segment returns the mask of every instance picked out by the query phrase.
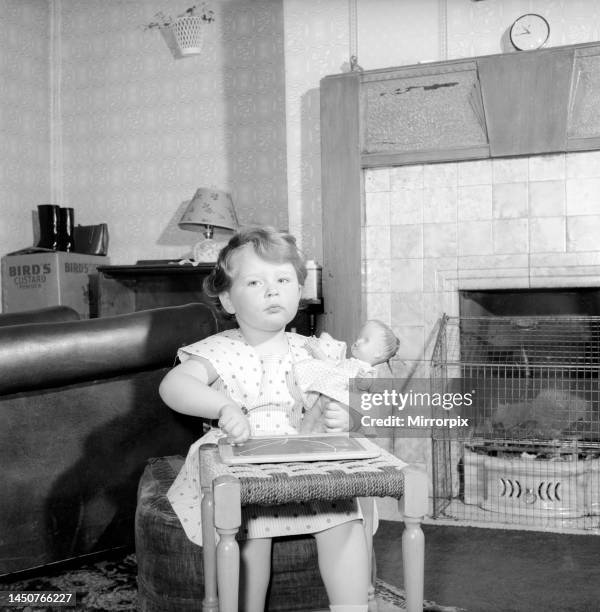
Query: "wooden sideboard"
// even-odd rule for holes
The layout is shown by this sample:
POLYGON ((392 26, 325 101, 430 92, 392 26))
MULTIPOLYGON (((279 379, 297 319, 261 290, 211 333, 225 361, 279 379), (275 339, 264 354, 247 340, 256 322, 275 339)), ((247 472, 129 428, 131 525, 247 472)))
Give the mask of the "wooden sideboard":
MULTIPOLYGON (((214 264, 181 265, 177 262, 140 262, 134 265, 111 265, 98 267, 96 316, 103 317, 168 306, 179 305, 194 302, 202 302, 211 305, 210 301, 204 293, 202 287, 203 280, 213 270, 214 264)), ((319 300, 303 300, 296 318, 290 323, 289 328, 306 335, 315 335, 317 326, 317 316, 323 312, 323 303, 319 300)), ((232 327, 232 322, 220 317, 220 328, 232 327)))

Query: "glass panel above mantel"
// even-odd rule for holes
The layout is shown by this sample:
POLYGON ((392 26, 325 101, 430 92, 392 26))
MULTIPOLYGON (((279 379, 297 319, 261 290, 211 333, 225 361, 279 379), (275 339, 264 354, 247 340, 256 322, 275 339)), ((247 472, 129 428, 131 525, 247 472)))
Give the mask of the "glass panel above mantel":
POLYGON ((484 110, 476 63, 470 61, 442 66, 421 66, 387 72, 377 72, 363 75, 361 91, 361 113, 363 120, 363 155, 370 156, 380 154, 405 154, 412 159, 416 155, 461 157, 459 151, 466 151, 468 158, 475 155, 486 157, 489 153, 484 110))

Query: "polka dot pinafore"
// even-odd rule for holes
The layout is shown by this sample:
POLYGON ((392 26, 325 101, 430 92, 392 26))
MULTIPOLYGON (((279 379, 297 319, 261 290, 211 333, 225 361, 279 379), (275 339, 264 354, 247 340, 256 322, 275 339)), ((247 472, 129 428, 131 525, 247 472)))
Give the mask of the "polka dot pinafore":
MULTIPOLYGON (((292 371, 294 362, 310 357, 304 347, 305 338, 296 334, 287 334, 290 351, 286 354, 260 356, 246 343, 238 330, 228 330, 179 350, 182 361, 192 355, 204 357, 210 361, 219 375, 219 385, 232 399, 247 409, 252 435, 277 435, 297 433, 302 417, 302 404, 310 404, 311 398, 294 389, 292 371)), ((272 507, 247 506, 242 509, 242 522, 239 538, 261 538, 317 532, 362 517, 357 500, 347 500, 335 503, 318 501, 302 504, 290 504, 272 507)), ((168 493, 168 497, 189 539, 198 544, 202 543, 201 527, 198 448, 202 444, 216 441, 221 435, 218 430, 211 430, 190 448, 184 465, 168 493)))

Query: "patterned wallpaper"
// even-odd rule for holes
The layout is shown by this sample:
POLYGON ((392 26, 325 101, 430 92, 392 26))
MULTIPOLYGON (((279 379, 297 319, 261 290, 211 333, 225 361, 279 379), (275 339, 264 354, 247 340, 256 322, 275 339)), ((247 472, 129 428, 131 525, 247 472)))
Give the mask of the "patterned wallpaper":
POLYGON ((46 0, 27 1, 19 0, 0 0, 0 80, 2 84, 0 99, 0 256, 33 243, 32 212, 38 204, 46 202, 49 196, 49 122, 50 106, 48 56, 49 34, 49 8, 46 0))
POLYGON ((147 0, 62 0, 62 68, 64 199, 76 209, 76 220, 83 223, 108 222, 111 236, 110 256, 113 263, 132 263, 139 259, 179 257, 199 236, 175 227, 185 201, 191 198, 197 187, 205 186, 231 190, 241 223, 270 223, 279 227, 287 227, 283 37, 281 2, 240 0, 210 4, 215 11, 216 22, 206 27, 203 54, 175 60, 158 31, 142 29, 159 10, 176 16, 193 3, 183 1, 147 0))
POLYGON ((447 35, 448 55, 450 59, 464 57, 514 51, 508 39, 508 31, 513 21, 523 13, 541 13, 550 23, 550 35, 546 46, 556 46, 595 41, 600 39, 600 4, 594 0, 512 0, 508 1, 492 0, 477 2, 470 0, 446 0, 447 10, 447 35))
POLYGON ((320 174, 320 134, 319 81, 325 75, 340 72, 347 57, 348 37, 347 0, 311 0, 309 12, 304 0, 284 0, 286 95, 287 162, 288 172, 288 201, 290 229, 297 237, 302 248, 306 254, 321 261, 322 248, 320 174))

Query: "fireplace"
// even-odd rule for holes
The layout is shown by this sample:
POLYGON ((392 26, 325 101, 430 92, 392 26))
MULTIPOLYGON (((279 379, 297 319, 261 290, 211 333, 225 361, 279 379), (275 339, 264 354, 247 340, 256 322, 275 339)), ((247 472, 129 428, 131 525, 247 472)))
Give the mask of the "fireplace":
POLYGON ((600 531, 600 291, 591 288, 562 290, 466 291, 460 293, 460 315, 455 317, 443 316, 432 358, 432 383, 436 389, 473 394, 474 402, 460 415, 469 419, 469 428, 460 437, 442 428, 435 430, 432 438, 434 489, 434 517, 476 522, 520 524, 537 528, 600 531))
MULTIPOLYGON (((427 147, 424 139, 414 138, 420 149, 409 153, 394 146, 407 134, 406 123, 398 119, 399 95, 380 96, 377 100, 390 100, 389 112, 373 102, 373 95, 389 87, 407 68, 416 76, 422 74, 423 66, 330 76, 321 82, 321 121, 324 300, 327 306, 321 325, 333 336, 351 342, 364 319, 377 318, 391 325, 401 342, 397 358, 390 363, 394 377, 404 380, 432 378, 435 384, 457 384, 461 380, 460 329, 462 291, 522 289, 536 293, 533 299, 544 306, 549 300, 542 290, 600 287, 600 207, 600 152, 596 138, 586 140, 593 150, 566 147, 521 149, 517 151, 477 151, 477 143, 464 149, 457 140, 456 147, 427 147), (369 136, 376 136, 386 151, 371 152, 369 136), (449 314, 443 332, 439 330, 441 313, 449 314), (455 329, 457 340, 447 336, 455 329)), ((493 523, 513 521, 504 514, 464 502, 465 441, 455 435, 421 438, 404 437, 400 431, 392 440, 392 451, 405 461, 423 463, 431 468, 435 491, 436 516, 493 523)), ((552 518, 558 528, 564 528, 565 521, 577 521, 576 527, 598 529, 598 517, 592 513, 585 518, 552 518)), ((500 489, 497 496, 518 495, 521 473, 506 478, 506 494, 500 489)), ((457 109, 471 108, 479 118, 476 90, 469 91, 457 109)), ((560 496, 561 487, 547 482, 536 495, 560 496)), ((484 96, 484 114, 487 122, 487 101, 502 106, 511 96, 484 96)), ((513 120, 513 111, 503 113, 513 134, 528 137, 513 120)), ((528 134, 555 133, 553 120, 543 130, 531 130, 528 134)), ((584 314, 578 310, 555 313, 535 313, 541 315, 584 314)), ((491 136, 504 139, 509 133, 500 129, 491 136)), ((432 87, 430 91, 446 95, 448 88, 432 87)), ((497 316, 482 306, 479 316, 497 316)), ((432 121, 425 126, 447 126, 451 123, 432 121)), ((587 496, 597 479, 583 486, 587 496)), ((519 377, 510 376, 514 394, 519 377)), ((538 516, 533 523, 537 529, 544 525, 538 516)), ((534 388, 526 376, 519 383, 534 388)), ((538 114, 541 123, 552 114, 538 114)), ((429 129, 428 136, 445 136, 429 129)), ((536 487, 525 482, 525 492, 536 487)), ((528 371, 517 363, 521 375, 528 371)), ((435 105, 444 114, 448 107, 435 105)), ((520 144, 520 136, 508 141, 520 144)))

